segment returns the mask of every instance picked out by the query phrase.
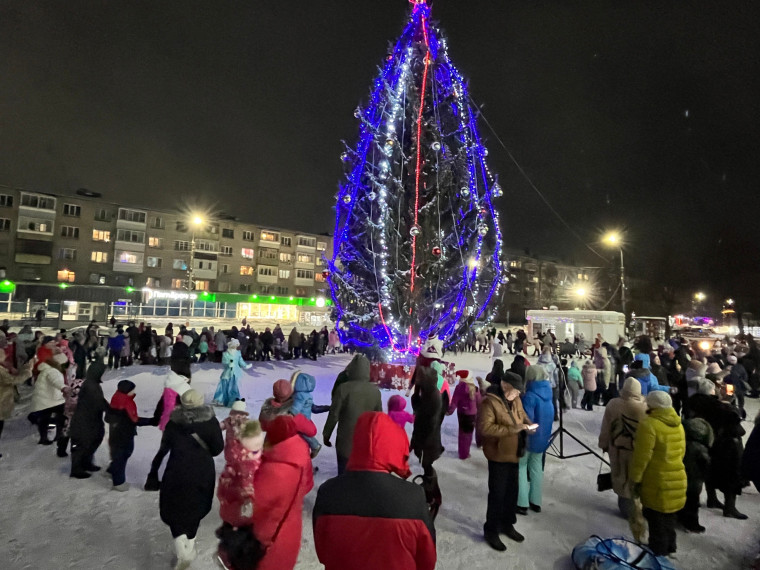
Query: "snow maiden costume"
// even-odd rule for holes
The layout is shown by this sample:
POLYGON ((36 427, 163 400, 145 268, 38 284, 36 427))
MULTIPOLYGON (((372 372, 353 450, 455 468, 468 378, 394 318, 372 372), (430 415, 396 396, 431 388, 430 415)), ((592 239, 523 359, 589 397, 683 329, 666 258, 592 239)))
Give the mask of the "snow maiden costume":
POLYGON ((240 399, 238 384, 243 369, 249 369, 252 365, 245 362, 237 347, 241 346, 237 339, 233 339, 229 342, 227 350, 222 357, 223 370, 220 381, 213 398, 213 404, 227 407, 231 407, 235 401, 240 399))

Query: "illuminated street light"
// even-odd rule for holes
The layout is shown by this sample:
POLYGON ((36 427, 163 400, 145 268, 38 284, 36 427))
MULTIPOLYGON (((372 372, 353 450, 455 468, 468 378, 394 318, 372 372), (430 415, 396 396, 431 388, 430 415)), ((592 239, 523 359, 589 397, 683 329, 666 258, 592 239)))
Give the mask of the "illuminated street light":
POLYGON ((698 302, 702 302, 706 299, 706 295, 702 292, 699 292, 695 293, 694 297, 698 302))
POLYGON ((580 288, 576 290, 576 292, 577 296, 581 298, 585 298, 587 294, 587 293, 586 289, 582 288, 580 288))
POLYGON ((191 220, 193 225, 192 232, 190 255, 190 263, 188 269, 188 290, 192 292, 194 289, 194 271, 195 249, 195 234, 196 228, 200 228, 205 222, 204 218, 199 215, 194 215, 191 220))
POLYGON ((620 256, 620 268, 621 290, 621 305, 623 314, 626 315, 626 291, 625 282, 624 259, 622 239, 619 233, 615 232, 609 232, 602 238, 604 243, 610 246, 619 248, 620 256))
POLYGON ((732 298, 730 298, 726 300, 726 304, 729 306, 733 306, 735 302, 732 298))

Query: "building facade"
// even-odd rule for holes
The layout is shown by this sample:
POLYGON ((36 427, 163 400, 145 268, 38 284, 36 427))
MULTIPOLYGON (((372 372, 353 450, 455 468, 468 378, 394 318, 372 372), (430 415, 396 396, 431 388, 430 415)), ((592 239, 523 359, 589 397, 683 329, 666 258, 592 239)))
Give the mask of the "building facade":
POLYGON ((0 267, 4 267, 6 280, 14 284, 12 312, 27 312, 40 305, 60 305, 59 310, 68 320, 100 319, 111 312, 149 316, 149 306, 185 304, 181 309, 193 316, 194 304, 217 305, 198 309, 203 315, 235 318, 285 315, 285 320, 298 320, 296 307, 310 307, 325 313, 329 305, 323 258, 331 255, 331 237, 258 225, 223 216, 206 220, 187 212, 157 210, 106 202, 96 193, 81 190, 75 195, 57 195, 0 187, 0 267), (89 304, 98 306, 97 314, 89 304), (235 305, 232 316, 229 305, 235 305))

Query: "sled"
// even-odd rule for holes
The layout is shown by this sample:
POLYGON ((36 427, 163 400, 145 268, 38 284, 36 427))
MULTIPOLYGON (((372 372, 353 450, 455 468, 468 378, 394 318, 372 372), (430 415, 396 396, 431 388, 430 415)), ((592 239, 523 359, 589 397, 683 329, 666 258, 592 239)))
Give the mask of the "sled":
POLYGON ((673 563, 665 557, 655 555, 649 548, 622 537, 604 539, 595 535, 574 548, 571 556, 576 570, 677 570, 673 563))

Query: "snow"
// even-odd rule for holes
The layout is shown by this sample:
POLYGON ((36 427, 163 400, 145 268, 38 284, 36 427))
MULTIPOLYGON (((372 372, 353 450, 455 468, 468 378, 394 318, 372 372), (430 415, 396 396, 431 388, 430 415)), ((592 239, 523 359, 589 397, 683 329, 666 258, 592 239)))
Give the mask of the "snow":
MULTIPOLYGON (((70 460, 56 457, 55 448, 36 445, 37 431, 25 420, 28 399, 16 407, 16 418, 7 422, 0 444, 0 529, 0 566, 6 570, 67 568, 86 569, 169 569, 174 553, 169 529, 159 519, 158 494, 141 490, 161 437, 158 428, 139 427, 135 451, 127 466, 127 480, 133 487, 126 493, 111 492, 111 481, 97 474, 84 482, 68 478, 70 460)), ((617 515, 616 497, 612 492, 598 493, 595 484, 600 462, 593 455, 563 460, 547 456, 543 512, 519 518, 516 528, 527 537, 521 545, 505 539, 509 551, 500 554, 487 547, 481 538, 487 497, 487 463, 481 451, 473 447, 471 459, 462 462, 456 455, 457 417, 449 416, 443 426, 444 456, 436 463, 444 502, 436 523, 439 569, 515 567, 524 570, 573 568, 569 557, 573 547, 595 533, 604 537, 629 534, 626 521, 617 515)), ((757 551, 758 493, 753 488, 740 497, 737 506, 751 517, 748 521, 725 520, 719 510, 700 509, 700 518, 708 532, 700 536, 678 531, 677 567, 687 569, 735 569, 747 567, 757 551)), ((317 378, 314 403, 327 404, 334 379, 350 360, 348 355, 334 355, 311 361, 257 363, 246 373, 240 387, 254 418, 276 379, 289 378, 297 367, 317 378)), ((141 415, 151 415, 162 390, 164 367, 135 366, 106 373, 103 392, 110 398, 119 379, 129 378, 137 385, 137 403, 141 415)), ((319 484, 337 474, 334 450, 324 447, 316 460, 315 489, 306 497, 303 519, 303 544, 297 568, 305 570, 321 568, 314 551, 310 517, 319 484)), ((199 556, 191 568, 216 568, 214 531, 220 524, 216 498, 213 510, 202 522, 197 541, 199 556)), ((565 415, 565 427, 594 449, 604 408, 592 411, 572 410, 565 415)), ((193 387, 203 391, 210 402, 220 373, 220 364, 193 365, 193 387)), ((458 366, 484 376, 492 366, 488 355, 466 354, 452 358, 458 366)), ((109 459, 105 443, 97 452, 96 463, 105 467, 109 459)), ((747 400, 748 416, 753 418, 758 409, 758 401, 747 400)), ((569 438, 565 439, 565 454, 581 451, 569 438)), ((312 416, 321 433, 327 414, 312 416)), ((415 458, 411 460, 414 474, 422 472, 415 458)), ((217 407, 217 417, 224 419, 228 411, 217 407)), ((224 465, 221 455, 216 461, 218 473, 224 465)), ((397 391, 383 391, 384 402, 397 391)))

